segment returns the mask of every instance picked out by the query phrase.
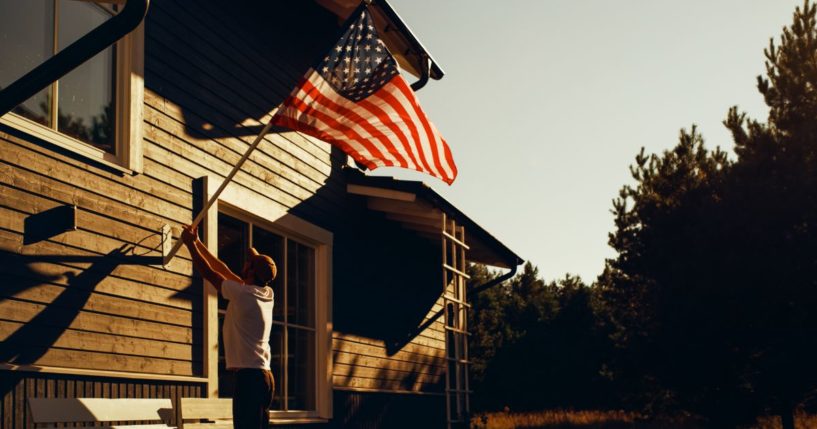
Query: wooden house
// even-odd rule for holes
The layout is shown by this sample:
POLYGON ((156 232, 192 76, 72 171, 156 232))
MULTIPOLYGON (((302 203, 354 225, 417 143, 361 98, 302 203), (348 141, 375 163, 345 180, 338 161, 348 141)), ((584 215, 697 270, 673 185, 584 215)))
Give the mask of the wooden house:
MULTIPOLYGON (((190 222, 250 144, 268 113, 281 102, 310 64, 332 46, 348 4, 332 0, 285 0, 273 2, 153 0, 140 26, 0 118, 0 428, 32 428, 25 399, 35 397, 177 398, 186 397, 230 397, 231 379, 223 364, 218 327, 226 304, 193 273, 189 255, 183 250, 166 267, 161 259, 163 232, 190 222)), ((467 416, 468 386, 466 263, 474 261, 514 270, 521 258, 423 183, 368 176, 347 163, 346 156, 327 144, 284 129, 268 135, 205 218, 202 228, 205 244, 237 270, 249 244, 279 261, 271 350, 277 385, 272 424, 304 427, 452 427, 467 416)), ((65 0, 0 0, 0 87, 4 87, 118 13, 124 3, 65 0)), ((384 1, 375 1, 379 22, 404 68, 424 78, 439 78, 442 73, 384 1)))

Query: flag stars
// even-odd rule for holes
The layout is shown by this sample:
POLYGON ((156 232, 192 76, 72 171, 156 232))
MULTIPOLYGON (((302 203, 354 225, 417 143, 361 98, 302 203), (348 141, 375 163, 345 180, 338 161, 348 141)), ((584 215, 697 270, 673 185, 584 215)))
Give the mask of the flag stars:
POLYGON ((331 53, 316 70, 343 96, 356 101, 375 93, 396 74, 396 63, 389 55, 385 45, 377 36, 376 29, 372 24, 370 15, 362 14, 360 20, 350 28, 331 53))

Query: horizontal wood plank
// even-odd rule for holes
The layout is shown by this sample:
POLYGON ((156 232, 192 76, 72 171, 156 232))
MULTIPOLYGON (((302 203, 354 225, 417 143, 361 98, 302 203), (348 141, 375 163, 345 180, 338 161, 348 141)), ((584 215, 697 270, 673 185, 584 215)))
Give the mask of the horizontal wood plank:
POLYGON ((68 329, 62 330, 57 337, 54 327, 7 321, 0 321, 0 340, 6 341, 5 346, 18 348, 22 352, 28 348, 40 350, 44 347, 51 347, 69 350, 80 350, 115 354, 201 362, 200 344, 183 344, 112 335, 68 329), (27 333, 26 338, 18 338, 13 335, 22 329, 27 333), (57 338, 52 341, 52 336, 57 338))
POLYGON ((49 310, 44 314, 56 319, 68 321, 66 325, 58 327, 101 333, 185 344, 191 344, 200 335, 200 331, 192 328, 175 326, 148 321, 131 319, 124 317, 98 314, 74 308, 51 305, 47 305, 8 298, 0 301, 0 319, 15 322, 28 323, 47 309, 49 310))

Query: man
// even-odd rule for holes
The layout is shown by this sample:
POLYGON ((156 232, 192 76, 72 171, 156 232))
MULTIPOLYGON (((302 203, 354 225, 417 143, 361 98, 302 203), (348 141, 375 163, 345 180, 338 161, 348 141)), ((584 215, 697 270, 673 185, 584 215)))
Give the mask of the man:
POLYGON ((211 253, 198 238, 196 229, 186 225, 182 230, 181 239, 189 250, 196 270, 229 301, 223 327, 223 334, 227 369, 235 372, 235 389, 233 393, 233 416, 235 429, 267 429, 269 421, 268 415, 274 392, 274 379, 270 371, 270 349, 269 342, 274 301, 274 295, 270 285, 277 273, 276 265, 269 256, 259 254, 254 248, 250 248, 240 276, 234 273, 220 260, 211 253))

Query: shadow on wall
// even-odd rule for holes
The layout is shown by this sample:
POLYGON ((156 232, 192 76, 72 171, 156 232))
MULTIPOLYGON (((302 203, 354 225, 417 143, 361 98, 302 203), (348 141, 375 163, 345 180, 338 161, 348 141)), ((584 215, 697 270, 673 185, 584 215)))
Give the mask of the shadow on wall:
POLYGON ((0 301, 4 318, 14 320, 6 325, 18 325, 17 329, 5 336, 4 340, 0 342, 0 362, 22 365, 34 364, 52 347, 64 332, 74 321, 84 307, 99 282, 106 278, 121 264, 135 264, 156 263, 161 258, 128 255, 133 248, 125 245, 102 256, 38 255, 23 255, 1 251, 0 256, 0 284, 4 285, 4 296, 0 301), (39 263, 87 263, 91 265, 77 274, 73 271, 67 271, 60 275, 45 274, 32 267, 39 263), (30 297, 36 299, 41 288, 50 285, 57 285, 65 288, 46 305, 24 299, 30 297), (23 297, 22 301, 7 297, 23 297))
POLYGON ((342 332, 378 339, 385 343, 389 357, 398 352, 420 332, 416 331, 442 294, 441 251, 439 247, 370 212, 363 222, 353 225, 351 235, 338 235, 336 247, 345 249, 335 254, 334 305, 335 329, 342 332))
POLYGON ((265 2, 242 0, 227 3, 206 0, 196 3, 196 8, 186 8, 182 3, 169 1, 154 1, 146 18, 145 63, 145 85, 153 91, 181 106, 187 133, 197 138, 248 137, 257 135, 263 126, 260 121, 282 102, 310 66, 331 48, 338 26, 336 18, 312 1, 288 0, 265 2))

